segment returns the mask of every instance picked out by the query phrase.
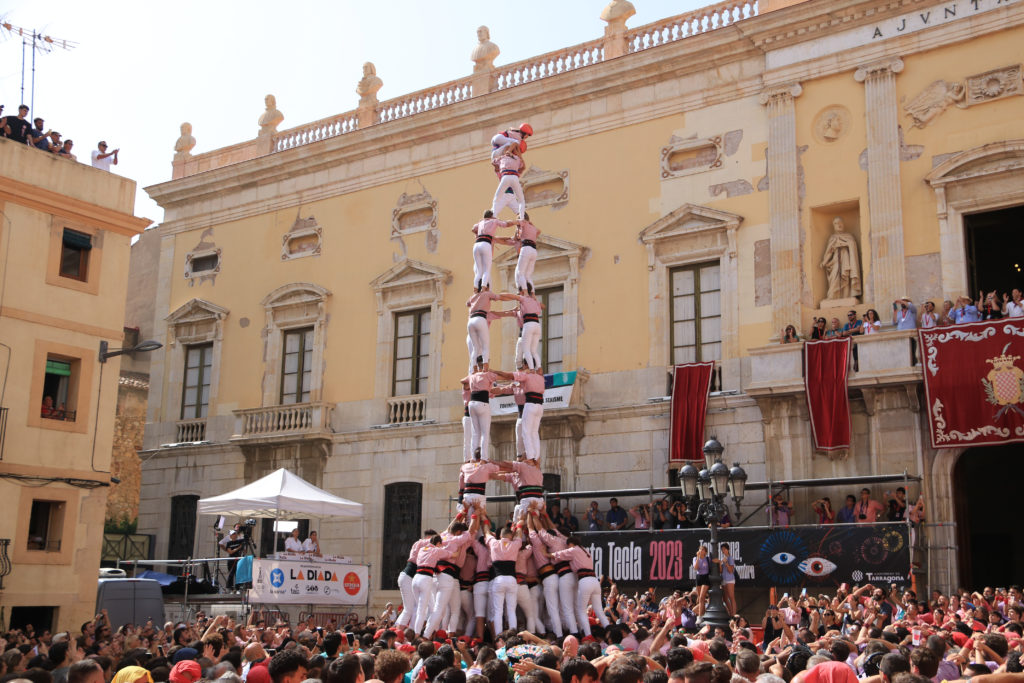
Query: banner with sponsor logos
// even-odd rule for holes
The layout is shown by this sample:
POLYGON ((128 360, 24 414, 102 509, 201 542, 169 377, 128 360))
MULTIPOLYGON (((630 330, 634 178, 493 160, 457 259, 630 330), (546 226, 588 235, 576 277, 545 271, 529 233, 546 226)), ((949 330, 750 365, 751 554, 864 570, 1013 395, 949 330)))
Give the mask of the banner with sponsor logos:
MULTIPOLYGON (((752 527, 719 529, 719 543, 728 543, 739 586, 807 588, 811 590, 836 588, 843 583, 908 584, 910 574, 910 556, 908 544, 908 528, 904 522, 854 525, 793 526, 784 528, 752 527)), ((595 573, 621 585, 673 587, 692 587, 696 581, 692 565, 698 546, 710 544, 710 532, 706 529, 578 533, 593 558, 595 573)))
POLYGON ((1024 356, 1024 319, 1006 319, 995 321, 919 330, 921 353, 924 369, 924 383, 932 448, 952 448, 1024 441, 1024 370, 1020 361, 1024 356))
POLYGON ((249 602, 254 603, 291 604, 340 604, 345 605, 366 604, 368 589, 368 567, 364 565, 334 563, 299 560, 256 559, 253 564, 252 587, 249 592, 249 602))
MULTIPOLYGON (((576 371, 550 374, 545 375, 544 409, 548 410, 565 408, 569 407, 576 376, 576 371)), ((490 398, 491 415, 500 415, 517 413, 517 407, 513 395, 503 395, 490 398)))

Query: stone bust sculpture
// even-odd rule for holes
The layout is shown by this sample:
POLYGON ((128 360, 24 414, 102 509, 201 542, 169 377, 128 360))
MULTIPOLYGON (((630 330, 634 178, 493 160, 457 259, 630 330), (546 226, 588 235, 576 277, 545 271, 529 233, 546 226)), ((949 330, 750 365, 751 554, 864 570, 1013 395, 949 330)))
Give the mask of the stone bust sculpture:
POLYGON ((276 107, 276 99, 274 95, 268 94, 265 98, 265 112, 259 117, 258 124, 260 128, 259 133, 260 136, 272 135, 277 132, 277 126, 283 121, 284 116, 276 107))
POLYGON ((497 45, 490 40, 489 30, 487 26, 480 26, 477 30, 478 44, 471 53, 471 58, 474 63, 474 73, 479 73, 491 71, 494 67, 493 63, 495 58, 500 54, 500 50, 497 45))
POLYGON ((187 122, 181 124, 180 129, 180 136, 176 142, 174 148, 175 153, 174 157, 174 161, 184 160, 191 157, 190 151, 196 146, 196 140, 192 135, 192 125, 187 122))
POLYGON ((833 113, 828 116, 825 122, 822 134, 825 139, 830 141, 838 139, 842 132, 842 122, 838 114, 833 113))
POLYGON ((359 82, 356 89, 356 93, 360 96, 359 107, 374 106, 378 103, 376 93, 379 91, 383 84, 382 80, 376 75, 375 66, 370 61, 363 64, 363 77, 359 82))
POLYGON ((837 299, 855 297, 862 295, 858 247, 855 238, 845 230, 845 225, 841 217, 835 217, 832 222, 834 232, 828 240, 820 266, 825 270, 828 283, 826 299, 837 299))

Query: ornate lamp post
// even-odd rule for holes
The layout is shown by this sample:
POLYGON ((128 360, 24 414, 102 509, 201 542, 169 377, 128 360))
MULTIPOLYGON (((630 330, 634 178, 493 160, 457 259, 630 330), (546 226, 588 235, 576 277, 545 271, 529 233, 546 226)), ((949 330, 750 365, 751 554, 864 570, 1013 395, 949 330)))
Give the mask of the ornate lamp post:
MULTIPOLYGON (((723 446, 713 436, 703 447, 706 467, 699 472, 691 463, 686 465, 678 472, 689 520, 709 524, 711 532, 710 558, 719 560, 718 524, 727 510, 724 500, 727 493, 732 495, 738 514, 744 493, 747 474, 737 463, 730 469, 722 462, 723 446)), ((709 573, 710 586, 707 607, 701 621, 714 626, 728 627, 730 616, 725 608, 722 596, 720 564, 711 561, 709 573)))

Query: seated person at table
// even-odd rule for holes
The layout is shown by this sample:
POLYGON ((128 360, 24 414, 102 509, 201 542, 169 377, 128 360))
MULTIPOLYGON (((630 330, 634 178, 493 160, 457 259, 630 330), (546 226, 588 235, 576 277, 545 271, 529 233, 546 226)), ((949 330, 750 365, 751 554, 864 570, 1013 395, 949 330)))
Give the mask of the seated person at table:
POLYGON ((318 535, 316 531, 310 531, 309 536, 302 544, 302 548, 305 553, 317 556, 321 556, 320 544, 319 546, 318 535))
POLYGON ((290 552, 299 553, 303 552, 303 542, 299 538, 299 530, 297 526, 292 531, 291 535, 285 539, 285 551, 290 552))

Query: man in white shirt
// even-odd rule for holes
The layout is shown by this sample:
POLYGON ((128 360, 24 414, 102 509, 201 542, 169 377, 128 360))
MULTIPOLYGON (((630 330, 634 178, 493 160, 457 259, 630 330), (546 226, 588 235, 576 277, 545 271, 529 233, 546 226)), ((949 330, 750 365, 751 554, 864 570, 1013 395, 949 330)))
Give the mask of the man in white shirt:
POLYGON ((303 542, 302 547, 303 551, 309 554, 317 556, 321 555, 317 532, 315 531, 311 531, 308 538, 303 542))
POLYGON ((91 162, 93 167, 110 172, 110 164, 117 165, 119 148, 107 153, 107 143, 101 140, 98 144, 98 149, 92 151, 91 156, 91 162))
POLYGON ((285 551, 289 552, 298 553, 303 552, 303 543, 299 539, 299 528, 296 526, 289 537, 285 541, 285 551))

